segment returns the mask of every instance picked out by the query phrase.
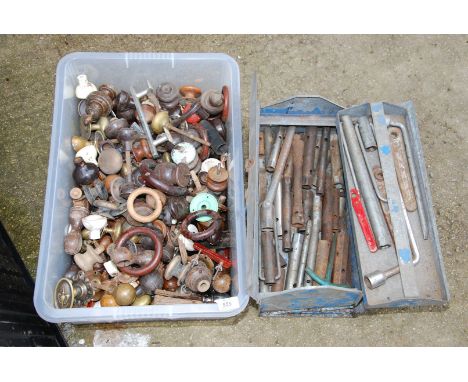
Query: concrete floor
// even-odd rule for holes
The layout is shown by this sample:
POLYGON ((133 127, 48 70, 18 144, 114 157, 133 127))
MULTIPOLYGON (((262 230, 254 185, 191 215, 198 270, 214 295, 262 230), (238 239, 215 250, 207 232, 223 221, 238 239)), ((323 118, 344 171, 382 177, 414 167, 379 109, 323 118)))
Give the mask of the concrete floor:
POLYGON ((251 73, 257 71, 260 83, 259 96, 263 105, 294 95, 319 94, 344 106, 370 101, 383 100, 396 103, 410 99, 415 103, 429 175, 451 297, 450 307, 446 310, 373 314, 351 319, 299 318, 259 318, 254 304, 250 305, 243 314, 231 320, 204 322, 165 322, 110 325, 62 326, 71 345, 115 344, 182 345, 199 346, 208 345, 351 346, 355 345, 414 346, 468 346, 467 326, 467 239, 467 197, 468 129, 464 126, 468 118, 468 36, 206 36, 0 36, 0 135, 0 217, 33 275, 36 270, 47 169, 49 140, 55 79, 54 75, 57 62, 66 53, 74 51, 111 51, 224 52, 235 58, 240 65, 244 138, 247 143, 247 107, 251 73))

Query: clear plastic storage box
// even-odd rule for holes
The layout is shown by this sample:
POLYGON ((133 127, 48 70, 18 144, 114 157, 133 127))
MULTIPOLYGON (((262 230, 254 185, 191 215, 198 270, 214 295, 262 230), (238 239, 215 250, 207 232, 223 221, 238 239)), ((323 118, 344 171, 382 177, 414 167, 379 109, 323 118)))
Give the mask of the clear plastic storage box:
POLYGON ((237 63, 226 54, 172 53, 72 53, 61 59, 57 67, 54 109, 46 193, 41 241, 34 299, 36 309, 40 316, 50 322, 95 323, 102 322, 180 319, 218 319, 236 315, 245 308, 249 300, 245 277, 245 219, 239 70, 237 63), (58 309, 54 307, 54 290, 57 283, 71 263, 71 257, 64 253, 63 241, 68 223, 68 213, 71 202, 68 191, 75 185, 72 178, 74 153, 71 144, 71 136, 79 134, 78 101, 74 94, 78 74, 86 74, 91 82, 98 84, 109 83, 120 89, 128 90, 133 85, 137 91, 146 89, 148 80, 155 86, 164 81, 171 81, 177 86, 193 84, 204 90, 220 89, 226 84, 230 91, 229 117, 226 126, 231 162, 229 170, 229 220, 232 237, 231 255, 233 260, 231 298, 207 304, 153 305, 139 307, 91 308, 58 309))

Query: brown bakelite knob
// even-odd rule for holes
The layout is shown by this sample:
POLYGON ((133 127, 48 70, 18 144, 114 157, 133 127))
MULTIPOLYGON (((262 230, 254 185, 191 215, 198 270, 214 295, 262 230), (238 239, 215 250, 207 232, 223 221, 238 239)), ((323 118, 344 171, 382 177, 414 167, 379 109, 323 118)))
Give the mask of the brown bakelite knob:
POLYGON ((99 156, 98 161, 98 165, 101 171, 105 174, 117 174, 121 170, 123 163, 122 155, 119 151, 114 148, 110 147, 111 148, 104 149, 99 156))
POLYGON ((216 166, 211 168, 208 172, 207 177, 206 184, 209 189, 215 192, 222 192, 227 188, 228 184, 228 171, 224 168, 220 166, 216 166))
POLYGON ((111 100, 113 100, 115 99, 117 95, 117 91, 115 87, 111 85, 107 84, 103 84, 97 89, 107 95, 111 100))
POLYGON ((219 114, 223 110, 224 106, 224 98, 223 94, 217 91, 213 90, 208 90, 202 94, 200 101, 201 106, 208 112, 212 115, 219 114))
POLYGON ((189 86, 191 85, 187 86, 184 86, 179 89, 179 91, 182 97, 188 99, 195 99, 201 96, 201 89, 195 86, 189 86))
POLYGON ((105 133, 106 137, 110 139, 114 139, 117 138, 119 131, 123 128, 128 128, 129 126, 128 122, 126 119, 122 118, 112 118, 109 123, 105 129, 105 133))
MULTIPOLYGON (((156 114, 156 110, 154 106, 152 105, 147 103, 143 103, 141 106, 145 119, 146 123, 150 124, 156 114)), ((140 123, 139 115, 135 109, 134 115, 137 121, 140 123)))
POLYGON ((140 139, 133 145, 132 152, 136 161, 140 162, 144 159, 150 159, 152 158, 152 154, 150 150, 150 148, 146 139, 140 139))
POLYGON ((75 168, 73 172, 73 177, 77 185, 89 185, 93 183, 99 176, 99 167, 92 163, 87 163, 80 157, 74 159, 75 168))
POLYGON ((110 112, 112 108, 112 100, 106 92, 100 91, 96 91, 89 94, 86 100, 86 115, 83 120, 84 124, 88 125, 93 122, 96 122, 99 118, 103 116, 107 116, 110 112))
POLYGON ((213 278, 212 285, 214 290, 219 293, 227 293, 230 289, 231 283, 231 279, 230 275, 224 272, 221 272, 213 278))
POLYGON ((178 164, 162 162, 163 163, 158 163, 152 171, 152 175, 163 182, 172 185, 177 185, 181 187, 187 187, 190 183, 191 178, 190 173, 190 169, 187 164, 183 163, 178 164))
POLYGON ((174 107, 178 102, 178 93, 177 89, 174 84, 166 82, 159 85, 156 91, 156 95, 161 102, 161 106, 165 106, 166 107, 170 106, 174 107))
POLYGON ((177 279, 176 277, 173 277, 168 280, 165 279, 163 285, 163 289, 166 290, 173 292, 175 292, 177 289, 178 288, 177 279))

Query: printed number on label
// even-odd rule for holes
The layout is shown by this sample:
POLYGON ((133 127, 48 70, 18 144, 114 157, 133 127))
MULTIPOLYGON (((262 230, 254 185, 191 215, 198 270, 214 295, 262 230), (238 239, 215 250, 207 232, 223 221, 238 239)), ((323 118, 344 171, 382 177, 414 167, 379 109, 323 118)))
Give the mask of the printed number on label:
POLYGON ((229 311, 234 310, 239 308, 239 301, 238 297, 232 297, 230 298, 215 300, 218 305, 220 311, 229 311))

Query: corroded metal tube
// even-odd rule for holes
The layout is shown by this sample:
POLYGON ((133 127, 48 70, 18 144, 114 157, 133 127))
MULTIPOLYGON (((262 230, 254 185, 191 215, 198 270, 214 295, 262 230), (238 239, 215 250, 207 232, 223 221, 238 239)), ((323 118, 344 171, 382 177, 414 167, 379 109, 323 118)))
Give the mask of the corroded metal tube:
POLYGON ((274 235, 273 231, 261 231, 261 249, 262 263, 264 275, 264 283, 268 285, 274 284, 278 280, 280 276, 278 266, 277 255, 275 246, 274 235))
POLYGON ((282 247, 284 252, 289 252, 292 250, 291 229, 291 218, 292 186, 291 182, 292 176, 292 156, 290 155, 287 162, 284 172, 282 180, 282 230, 283 228, 282 237, 282 247))
POLYGON ((360 135, 362 139, 365 150, 370 151, 374 151, 377 149, 377 145, 373 132, 372 127, 371 127, 367 116, 362 116, 358 118, 358 123, 360 135))
POLYGON ((320 151, 319 160, 317 166, 317 181, 316 190, 317 194, 322 195, 325 191, 325 175, 327 167, 328 161, 329 140, 330 132, 330 127, 324 127, 322 131, 322 135, 320 147, 320 151))
POLYGON ((349 238, 347 233, 344 229, 338 233, 337 237, 336 252, 334 262, 333 272, 332 277, 332 282, 336 284, 345 284, 347 280, 348 257, 349 255, 349 238))
POLYGON ((304 145, 303 164, 302 187, 305 189, 311 189, 313 184, 313 171, 315 155, 316 144, 317 132, 317 127, 313 126, 309 126, 311 127, 306 127, 304 137, 304 145))
POLYGON ((295 232, 293 239, 293 249, 290 253, 289 258, 287 273, 286 277, 285 290, 293 289, 296 285, 297 273, 298 273, 300 257, 303 242, 304 238, 304 234, 300 232, 295 232))
POLYGON ((291 223, 293 227, 300 229, 304 229, 304 213, 302 195, 302 167, 303 161, 304 143, 299 134, 295 134, 292 145, 293 176, 293 191, 292 214, 291 223))
POLYGON ((339 150, 338 139, 337 135, 334 131, 330 136, 330 159, 332 166, 332 173, 333 181, 336 187, 340 189, 344 189, 344 183, 342 167, 342 163, 339 150))
MULTIPOLYGON (((315 194, 313 199, 312 216, 312 225, 310 237, 310 241, 308 251, 306 266, 311 269, 315 269, 315 264, 320 230, 321 226, 322 204, 322 200, 320 195, 315 194)), ((305 285, 310 285, 312 281, 309 275, 305 274, 305 285)))
POLYGON ((309 248, 312 229, 312 221, 308 220, 306 225, 306 229, 304 234, 304 238, 302 247, 300 259, 296 282, 296 287, 301 287, 303 283, 308 252, 309 248))
POLYGON ((281 147, 284 137, 284 133, 285 129, 281 126, 278 130, 273 146, 270 153, 266 167, 267 172, 274 172, 277 162, 281 147))
POLYGON ((318 245, 314 273, 320 277, 320 278, 324 279, 326 278, 326 274, 330 252, 331 241, 326 240, 319 240, 318 245))
POLYGON ((325 181, 325 192, 323 198, 323 210, 321 224, 321 239, 331 241, 333 229, 334 198, 334 190, 335 190, 332 178, 331 170, 331 166, 329 165, 326 172, 325 181))

